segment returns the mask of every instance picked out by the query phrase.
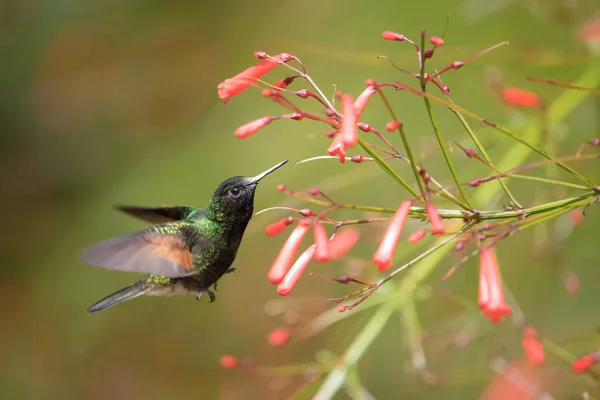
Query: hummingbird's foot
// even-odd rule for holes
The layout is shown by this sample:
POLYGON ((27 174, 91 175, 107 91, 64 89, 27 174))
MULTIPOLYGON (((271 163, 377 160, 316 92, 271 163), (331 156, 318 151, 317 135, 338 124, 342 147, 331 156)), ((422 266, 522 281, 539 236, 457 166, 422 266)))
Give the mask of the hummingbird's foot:
POLYGON ((208 295, 210 300, 209 303, 211 303, 215 301, 216 297, 214 293, 209 289, 205 289, 201 291, 198 291, 196 295, 196 297, 195 295, 196 300, 200 300, 201 296, 205 291, 208 295))
POLYGON ((226 273, 233 273, 237 272, 237 268, 230 268, 226 270, 226 273))
POLYGON ((205 289, 205 291, 208 295, 210 299, 209 303, 211 303, 215 301, 216 297, 214 293, 209 289, 205 289))

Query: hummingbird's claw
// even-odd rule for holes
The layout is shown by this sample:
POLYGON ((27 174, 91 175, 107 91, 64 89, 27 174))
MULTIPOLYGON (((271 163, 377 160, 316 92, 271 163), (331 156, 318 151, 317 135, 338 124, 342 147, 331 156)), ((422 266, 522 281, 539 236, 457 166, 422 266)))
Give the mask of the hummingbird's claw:
POLYGON ((209 289, 205 289, 205 291, 208 295, 210 299, 209 303, 211 303, 215 301, 216 297, 214 293, 209 289))
POLYGON ((232 267, 232 268, 227 269, 226 272, 227 273, 233 273, 237 272, 237 268, 232 267))
POLYGON ((211 303, 215 301, 216 297, 214 293, 209 289, 205 289, 201 291, 198 291, 196 295, 196 297, 195 295, 196 300, 200 300, 200 299, 204 292, 206 292, 208 295, 210 300, 209 303, 211 303))

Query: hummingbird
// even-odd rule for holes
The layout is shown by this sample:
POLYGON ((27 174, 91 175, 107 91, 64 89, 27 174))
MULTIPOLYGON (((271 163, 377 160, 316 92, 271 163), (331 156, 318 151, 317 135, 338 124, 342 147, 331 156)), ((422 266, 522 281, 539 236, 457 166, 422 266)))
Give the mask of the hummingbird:
POLYGON ((255 190, 260 180, 285 164, 286 160, 253 177, 236 176, 227 179, 218 186, 204 210, 188 206, 164 206, 156 207, 116 206, 119 210, 129 215, 154 224, 146 229, 122 236, 110 238, 95 244, 83 251, 80 255, 83 261, 91 265, 108 269, 146 273, 143 278, 95 303, 86 310, 91 313, 97 312, 142 295, 165 296, 176 294, 194 294, 198 301, 204 292, 210 297, 210 303, 215 302, 215 295, 210 286, 216 290, 217 282, 224 274, 237 271, 232 266, 244 233, 253 213, 255 190))

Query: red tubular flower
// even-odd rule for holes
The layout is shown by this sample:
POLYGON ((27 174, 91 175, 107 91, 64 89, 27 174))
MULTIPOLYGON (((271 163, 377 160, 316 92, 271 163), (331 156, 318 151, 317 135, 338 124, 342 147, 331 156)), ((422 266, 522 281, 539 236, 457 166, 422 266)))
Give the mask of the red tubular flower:
POLYGON ((314 241, 316 246, 315 259, 320 262, 324 262, 329 260, 328 244, 329 240, 325 229, 323 225, 318 223, 313 226, 314 236, 314 241))
POLYGON ((284 296, 289 295, 298 282, 300 278, 304 272, 308 264, 313 257, 315 253, 316 249, 316 245, 311 245, 296 261, 278 285, 277 290, 279 295, 284 296))
POLYGON ((271 122, 274 118, 269 116, 265 116, 258 119, 247 123, 237 128, 234 133, 236 137, 241 138, 246 138, 250 136, 258 131, 271 122))
POLYGON ((485 270, 482 263, 480 263, 479 280, 478 302, 480 309, 484 310, 486 306, 489 302, 490 296, 489 291, 489 287, 485 270))
POLYGON ((269 333, 268 338, 269 343, 271 346, 276 347, 280 346, 284 344, 288 341, 290 337, 290 333, 287 329, 283 328, 277 328, 279 329, 275 329, 269 333))
POLYGON ((358 121, 357 115, 355 114, 353 106, 353 100, 352 96, 348 94, 344 94, 341 99, 342 107, 342 112, 344 115, 343 119, 340 133, 337 135, 341 136, 341 140, 343 144, 346 149, 353 147, 356 143, 358 138, 357 127, 356 125, 358 121))
POLYGON ((356 99, 353 104, 353 108, 356 119, 358 121, 372 95, 376 93, 377 89, 373 85, 369 85, 356 99))
POLYGON ((341 232, 337 233, 334 237, 329 243, 328 249, 329 251, 329 259, 337 259, 343 256, 356 244, 358 240, 360 235, 358 230, 350 228, 344 228, 341 232))
POLYGON ((332 156, 338 155, 339 153, 339 158, 341 163, 345 163, 346 152, 346 148, 343 142, 341 133, 337 133, 339 134, 336 134, 331 145, 330 146, 327 150, 328 153, 332 156))
POLYGON ((535 93, 521 89, 513 87, 506 87, 503 91, 502 97, 504 102, 509 106, 526 108, 538 108, 541 106, 542 102, 539 96, 535 93))
POLYGON ((522 344, 529 362, 533 365, 540 365, 543 363, 545 356, 545 352, 542 343, 536 338, 532 336, 524 336, 522 339, 522 344))
POLYGON ((481 250, 480 255, 480 294, 479 303, 483 310, 483 314, 489 317, 493 323, 498 323, 502 316, 509 317, 512 315, 512 310, 505 302, 503 294, 502 285, 494 252, 492 248, 486 247, 481 250))
POLYGON ((573 362, 571 366, 573 372, 579 373, 588 371, 597 361, 598 358, 596 353, 593 353, 582 357, 573 362))
POLYGON ((408 217, 412 201, 408 200, 401 203, 393 217, 391 218, 382 240, 377 250, 372 259, 373 263, 378 265, 379 272, 382 272, 386 270, 391 266, 394 253, 400 238, 401 233, 404 226, 405 222, 408 217))
POLYGON ((295 256, 302 241, 311 226, 301 221, 294 229, 282 247, 268 273, 268 278, 271 283, 278 284, 282 281, 291 267, 295 256))
POLYGON ((436 207, 431 203, 426 204, 426 210, 432 229, 432 233, 435 235, 444 234, 444 226, 440 215, 436 207))
POLYGON ((421 229, 414 232, 410 235, 408 240, 411 244, 415 244, 422 240, 426 233, 426 231, 425 229, 421 229))
POLYGON ((291 217, 286 217, 271 224, 266 227, 265 228, 265 232, 267 236, 275 236, 282 232, 289 225, 293 222, 293 218, 291 217))
POLYGON ((267 73, 274 68, 281 62, 286 62, 291 60, 290 55, 283 53, 270 58, 265 59, 253 66, 248 68, 231 78, 225 80, 218 84, 218 96, 225 99, 225 105, 229 100, 230 98, 239 94, 252 85, 256 80, 261 78, 267 73))
POLYGON ((223 355, 220 359, 220 363, 222 367, 226 369, 230 369, 235 367, 239 364, 239 359, 236 357, 232 355, 223 355))

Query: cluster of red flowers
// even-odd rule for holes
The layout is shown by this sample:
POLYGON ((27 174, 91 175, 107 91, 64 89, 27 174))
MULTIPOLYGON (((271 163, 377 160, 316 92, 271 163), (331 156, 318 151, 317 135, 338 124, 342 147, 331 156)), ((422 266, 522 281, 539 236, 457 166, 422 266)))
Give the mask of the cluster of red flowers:
MULTIPOLYGON (((345 255, 354 245, 358 241, 359 235, 357 229, 347 228, 339 232, 330 241, 324 226, 315 219, 300 219, 296 226, 282 247, 267 275, 270 282, 278 285, 277 291, 281 295, 285 296, 289 295, 298 282, 310 261, 314 258, 320 262, 324 262, 337 259, 345 255), (310 246, 294 261, 302 241, 312 226, 314 234, 314 243, 310 246)), ((287 218, 267 226, 265 230, 267 234, 280 233, 291 219, 287 218)))
MULTIPOLYGON (((278 66, 283 66, 295 73, 262 90, 262 95, 287 108, 291 113, 275 116, 264 116, 243 125, 235 130, 235 137, 247 138, 275 120, 284 119, 298 120, 309 119, 326 123, 330 128, 326 135, 332 141, 326 150, 330 157, 345 163, 346 159, 359 163, 365 161, 382 161, 369 152, 372 158, 355 155, 347 158, 347 151, 358 144, 369 149, 359 136, 359 131, 375 134, 395 151, 385 155, 391 158, 401 156, 391 143, 374 128, 359 120, 373 95, 379 92, 388 107, 383 91, 387 86, 397 90, 408 90, 426 97, 425 84, 432 83, 447 96, 451 90, 442 83, 440 75, 451 70, 457 70, 481 55, 502 45, 493 46, 464 61, 455 61, 431 75, 424 72, 425 60, 431 58, 436 50, 444 45, 444 38, 423 35, 434 47, 423 49, 403 35, 395 32, 383 31, 382 38, 389 41, 409 42, 418 52, 421 71, 417 74, 400 70, 420 79, 422 92, 397 82, 381 84, 370 78, 365 81, 366 88, 355 98, 352 94, 336 92, 336 100, 340 103, 339 112, 315 84, 298 58, 287 53, 271 56, 263 52, 253 53, 261 62, 218 84, 218 95, 227 102, 258 82, 269 72, 278 66), (300 111, 284 94, 294 95, 302 99, 313 98, 324 107, 324 117, 300 111), (306 89, 295 91, 288 88, 297 78, 304 78, 314 89, 314 93, 306 89), (299 69, 290 65, 291 60, 299 64, 299 69)), ((280 250, 267 275, 269 281, 277 286, 278 295, 287 296, 292 292, 313 259, 322 262, 339 259, 349 252, 358 241, 359 231, 340 222, 328 219, 325 214, 342 205, 331 202, 330 208, 318 216, 309 209, 297 210, 302 218, 285 217, 267 226, 264 232, 271 237, 281 233, 290 225, 296 224, 280 250), (312 243, 298 256, 301 244, 312 229, 312 243), (330 236, 327 231, 327 224, 336 228, 330 236)), ((504 317, 512 317, 512 310, 505 300, 502 282, 493 243, 482 244, 489 236, 460 237, 455 249, 461 251, 470 240, 477 241, 480 247, 479 282, 478 303, 484 316, 496 325, 504 317)), ((402 201, 388 222, 381 240, 371 260, 380 273, 391 268, 408 217, 415 210, 413 206, 419 196, 415 194, 413 199, 402 201)), ((429 177, 421 167, 417 173, 416 165, 409 152, 409 146, 405 143, 409 160, 415 169, 415 176, 420 175, 425 188, 419 183, 425 208, 417 213, 426 215, 431 229, 420 229, 409 234, 408 243, 416 244, 430 232, 434 235, 444 235, 446 231, 440 213, 430 199, 429 177)), ((544 110, 543 99, 533 92, 515 87, 502 85, 498 79, 492 85, 498 98, 508 107, 544 110)), ((545 350, 536 330, 525 326, 521 340, 524 351, 531 365, 542 365, 545 359, 545 350)), ((361 300, 351 306, 338 304, 339 313, 351 309, 401 269, 399 269, 377 284, 367 284, 346 276, 333 280, 341 283, 356 282, 370 287, 360 292, 361 300)), ((570 365, 574 372, 586 372, 600 360, 600 351, 578 358, 570 365)), ((279 328, 269 332, 268 341, 274 347, 283 346, 292 337, 288 329, 279 328)), ((397 131, 404 135, 403 121, 398 121, 390 109, 393 120, 384 124, 387 132, 397 131)), ((240 362, 235 356, 227 355, 220 358, 223 368, 235 368, 240 362)), ((569 293, 576 293, 580 284, 576 277, 571 277, 567 286, 569 293)), ((569 215, 574 225, 581 223, 583 218, 580 210, 575 210, 569 215)), ((466 155, 486 163, 475 150, 463 149, 466 155)), ((470 182, 471 187, 479 186, 485 179, 475 179, 470 182)), ((589 140, 588 145, 600 146, 600 138, 589 140)), ((312 195, 323 194, 314 189, 308 193, 312 195)), ((286 191, 285 186, 279 185, 279 190, 286 191)), ((345 298, 334 299, 340 304, 345 298)), ((485 124, 492 125, 488 121, 481 119, 485 124)), ((490 228, 481 228, 479 232, 490 228)))

